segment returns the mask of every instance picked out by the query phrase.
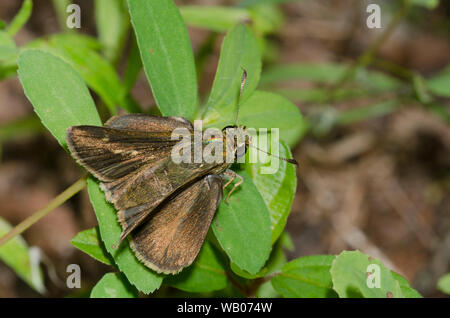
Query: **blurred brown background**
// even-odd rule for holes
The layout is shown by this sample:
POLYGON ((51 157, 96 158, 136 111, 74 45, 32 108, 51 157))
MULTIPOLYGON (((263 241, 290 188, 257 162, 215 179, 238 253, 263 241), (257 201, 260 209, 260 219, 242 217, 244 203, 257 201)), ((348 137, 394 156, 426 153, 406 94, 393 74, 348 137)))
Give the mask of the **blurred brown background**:
MULTIPOLYGON (((289 258, 315 254, 338 254, 345 249, 358 249, 381 260, 392 269, 404 275, 423 296, 445 296, 436 289, 437 279, 450 270, 450 128, 443 120, 418 107, 404 107, 389 115, 335 128, 324 136, 307 135, 292 151, 300 164, 298 170, 298 189, 287 225, 296 249, 289 253, 289 258)), ((286 21, 281 31, 270 37, 276 48, 274 60, 278 63, 322 61, 353 62, 383 30, 370 30, 365 25, 367 3, 379 3, 383 9, 385 1, 337 0, 307 0, 281 4, 286 21)), ((14 225, 45 205, 80 176, 82 171, 47 131, 3 142, 0 169, 0 215, 14 225)), ((66 296, 71 292, 64 287, 66 264, 75 263, 82 265, 83 286, 90 287, 109 269, 72 247, 70 241, 77 232, 97 224, 85 190, 25 232, 23 236, 30 245, 39 246, 46 256, 48 296, 66 296)), ((378 56, 426 76, 433 74, 450 62, 450 2, 443 0, 436 10, 418 9, 419 19, 405 19, 381 48, 378 56)), ((11 78, 0 82, 0 125, 16 120, 33 112, 17 78, 11 78)), ((36 0, 31 18, 16 38, 19 45, 41 36, 59 32, 51 0, 36 0)), ((0 297, 40 296, 18 279, 12 270, 0 262, 0 297)), ((218 60, 221 40, 219 36, 213 54, 206 61, 206 74, 200 82, 200 94, 208 94, 218 60)), ((96 35, 91 1, 74 1, 82 7, 82 32, 96 35)), ((143 72, 132 93, 142 105, 153 105, 151 92, 143 72)), ((21 0, 1 0, 0 5, 0 19, 10 21, 20 7, 21 0)), ((194 28, 188 30, 196 53, 210 32, 194 28)), ((177 1, 177 4, 233 5, 235 1, 177 1)), ((350 102, 335 104, 338 109, 348 109, 365 103, 363 97, 350 102)), ((382 27, 386 26, 393 12, 382 12, 382 27)), ((306 115, 314 111, 306 104, 298 103, 302 113, 306 115)), ((450 106, 448 99, 444 104, 450 106)))

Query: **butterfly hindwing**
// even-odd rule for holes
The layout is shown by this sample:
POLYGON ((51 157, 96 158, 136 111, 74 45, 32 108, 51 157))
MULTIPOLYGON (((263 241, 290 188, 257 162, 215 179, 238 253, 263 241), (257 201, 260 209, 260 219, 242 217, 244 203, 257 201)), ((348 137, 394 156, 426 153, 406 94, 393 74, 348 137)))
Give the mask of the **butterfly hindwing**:
POLYGON ((159 272, 174 274, 191 264, 195 259, 203 243, 211 222, 222 196, 222 181, 219 176, 212 174, 204 177, 177 192, 159 206, 146 218, 144 222, 131 233, 131 246, 138 258, 149 267, 159 272))

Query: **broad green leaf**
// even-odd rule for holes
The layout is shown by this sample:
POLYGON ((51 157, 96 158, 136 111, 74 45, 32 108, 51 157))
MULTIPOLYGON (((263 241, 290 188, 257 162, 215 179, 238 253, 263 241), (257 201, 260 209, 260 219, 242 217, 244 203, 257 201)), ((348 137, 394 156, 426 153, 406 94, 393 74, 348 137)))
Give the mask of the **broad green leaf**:
MULTIPOLYGON (((43 278, 43 274, 39 265, 39 262, 33 262, 30 256, 30 251, 28 245, 21 236, 16 236, 4 245, 0 247, 0 260, 7 264, 18 276, 34 289, 42 294, 45 290, 43 278)), ((2 237, 8 233, 12 228, 6 221, 0 218, 0 237, 2 237)))
MULTIPOLYGON (((294 63, 290 64, 284 64, 273 66, 263 73, 261 79, 261 87, 270 87, 277 83, 287 81, 308 81, 323 84, 332 84, 341 79, 348 67, 347 65, 334 63, 294 63)), ((382 92, 396 90, 400 85, 400 81, 390 76, 380 72, 374 71, 368 71, 365 69, 359 69, 355 76, 354 82, 359 86, 368 92, 382 92)))
POLYGON ((106 249, 113 258, 120 271, 125 274, 129 282, 141 291, 147 294, 152 292, 158 288, 161 284, 163 276, 149 269, 136 258, 127 241, 123 242, 119 248, 115 249, 113 247, 119 240, 122 230, 120 225, 117 220, 116 212, 113 206, 106 201, 104 194, 100 189, 97 181, 92 178, 88 178, 88 192, 98 221, 101 238, 104 243, 106 249))
POLYGON ((204 6, 193 5, 189 6, 184 6, 179 9, 185 22, 189 25, 214 31, 221 32, 227 31, 239 23, 243 23, 249 20, 250 18, 249 12, 245 9, 232 7, 212 6, 204 6))
POLYGON ((405 298, 422 298, 422 297, 416 290, 412 288, 407 280, 402 276, 392 271, 391 272, 391 273, 396 281, 399 283, 400 287, 402 293, 405 298))
POLYGON ((450 65, 433 77, 428 80, 427 81, 427 85, 429 90, 433 93, 440 96, 445 97, 450 97, 450 65))
POLYGON ((438 0, 411 0, 411 4, 420 6, 424 7, 428 9, 432 9, 436 8, 439 4, 440 1, 438 0))
POLYGON ((404 296, 401 290, 399 282, 395 279, 392 273, 378 260, 372 258, 358 251, 344 251, 334 259, 331 269, 331 274, 333 282, 333 288, 341 298, 403 298, 404 296), (378 286, 375 284, 377 279, 379 279, 380 285, 378 286), (374 278, 372 281, 368 275, 372 274, 374 278), (369 284, 369 280, 376 285, 372 286, 369 284))
POLYGON ((425 107, 437 116, 449 123, 450 123, 450 110, 444 103, 438 102, 434 102, 427 105, 425 107))
POLYGON ((197 94, 197 81, 193 54, 186 27, 179 11, 172 0, 149 1, 143 0, 128 0, 131 19, 140 51, 145 72, 152 89, 153 95, 159 108, 164 116, 182 116, 192 120, 196 111, 198 99, 197 94))
POLYGON ((447 274, 445 275, 439 279, 438 283, 438 287, 442 292, 450 295, 450 274, 447 274))
POLYGON ((176 275, 169 275, 164 279, 164 283, 170 286, 189 292, 208 292, 222 289, 226 287, 227 283, 227 279, 224 266, 219 253, 215 249, 212 244, 206 241, 203 246, 196 260, 190 267, 186 268, 180 273, 176 275))
POLYGON ((254 35, 245 25, 239 24, 227 33, 222 45, 218 66, 210 95, 208 100, 203 118, 206 124, 216 124, 213 122, 220 120, 225 122, 234 124, 235 115, 241 83, 243 71, 244 68, 247 73, 247 77, 241 101, 242 104, 250 97, 258 84, 261 70, 261 53, 254 35))
POLYGON ((241 277, 248 279, 254 279, 266 276, 271 274, 281 269, 286 262, 287 261, 285 256, 281 242, 277 242, 273 247, 269 258, 263 268, 259 272, 255 274, 251 274, 241 269, 235 264, 231 262, 230 267, 234 273, 241 277))
POLYGON ((14 18, 6 29, 7 33, 12 37, 17 33, 28 20, 31 15, 32 10, 33 6, 32 0, 24 0, 20 9, 16 16, 14 18))
POLYGON ((138 291, 134 287, 130 285, 122 275, 118 273, 106 273, 102 278, 92 289, 90 297, 93 298, 133 298, 138 297, 138 291))
POLYGON ((52 53, 61 57, 69 63, 81 76, 90 88, 98 94, 109 108, 112 114, 116 114, 116 105, 120 105, 130 112, 138 112, 140 109, 135 109, 127 102, 126 95, 126 89, 122 84, 113 66, 104 58, 95 51, 84 46, 76 46, 70 41, 71 37, 52 37, 49 40, 47 49, 52 53))
POLYGON ((25 94, 30 101, 45 127, 51 132, 62 146, 66 149, 66 130, 69 126, 78 125, 102 125, 93 101, 86 86, 80 76, 70 65, 54 55, 38 50, 26 50, 19 55, 18 64, 19 67, 18 72, 25 94))
POLYGON ((124 44, 130 27, 130 22, 125 0, 95 0, 94 3, 96 21, 99 41, 103 46, 103 51, 106 58, 114 64, 120 56, 124 44))
MULTIPOLYGON (((280 139, 286 142, 291 147, 297 143, 306 131, 307 126, 298 108, 287 99, 279 95, 273 93, 261 91, 255 91, 241 107, 239 114, 238 125, 244 125, 248 128, 267 128, 269 133, 271 128, 275 128, 279 129, 279 135, 280 139)), ((234 119, 228 120, 234 117, 235 107, 232 105, 221 110, 221 115, 210 121, 205 122, 205 128, 214 127, 221 128, 234 123, 234 119)))
POLYGON ((321 298, 338 297, 332 288, 332 281, 330 273, 330 268, 335 257, 331 255, 314 255, 312 256, 305 256, 292 261, 283 266, 279 274, 272 278, 271 282, 274 289, 284 297, 313 298, 321 298))
MULTIPOLYGON (((240 268, 251 274, 255 274, 262 268, 269 257, 271 246, 270 215, 262 197, 258 190, 251 180, 250 176, 244 171, 237 171, 244 178, 244 182, 233 192, 229 199, 229 204, 221 203, 212 224, 213 231, 220 245, 232 261, 240 268)), ((224 198, 232 187, 232 186, 225 189, 224 198)))
POLYGON ((124 79, 124 85, 127 92, 131 91, 131 90, 135 84, 138 77, 142 69, 142 64, 139 49, 137 45, 134 35, 133 38, 129 55, 125 72, 124 79))
MULTIPOLYGON (((252 179, 253 182, 262 196, 270 212, 272 235, 272 245, 276 241, 282 232, 285 226, 287 218, 291 210, 291 207, 295 193, 297 181, 295 165, 288 163, 273 156, 264 155, 268 158, 268 163, 262 163, 260 159, 257 163, 250 164, 245 164, 245 169, 252 179), (262 173, 262 169, 270 170, 274 169, 276 173, 266 174, 262 173)), ((284 158, 293 158, 289 148, 283 141, 278 146, 279 151, 276 152, 270 148, 270 135, 265 134, 258 137, 258 140, 266 139, 269 146, 268 149, 269 153, 284 158)), ((249 148, 249 158, 254 151, 261 160, 263 153, 253 148, 249 148)))
POLYGON ((72 3, 72 0, 52 0, 53 8, 55 12, 58 22, 58 24, 60 28, 61 29, 67 33, 68 32, 75 34, 73 29, 71 29, 67 27, 67 21, 68 15, 66 11, 68 6, 72 3))
POLYGON ((103 243, 101 241, 100 234, 97 226, 93 228, 89 229, 79 232, 71 241, 72 245, 91 256, 97 260, 105 264, 109 265, 113 265, 103 243))

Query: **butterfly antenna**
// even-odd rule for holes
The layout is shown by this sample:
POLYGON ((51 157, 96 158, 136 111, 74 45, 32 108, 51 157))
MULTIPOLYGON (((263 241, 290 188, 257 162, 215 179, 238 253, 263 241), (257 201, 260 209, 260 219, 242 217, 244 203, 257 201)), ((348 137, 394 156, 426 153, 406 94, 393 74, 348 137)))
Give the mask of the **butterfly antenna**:
POLYGON ((247 73, 245 69, 243 69, 243 73, 241 81, 240 90, 238 98, 238 103, 235 120, 235 126, 237 126, 238 120, 239 111, 240 107, 241 98, 243 91, 243 90, 247 76, 247 73))
POLYGON ((250 147, 274 157, 275 157, 286 162, 297 165, 297 166, 299 165, 297 161, 294 159, 283 158, 276 155, 272 154, 269 152, 263 150, 255 146, 251 145, 250 146, 250 147))

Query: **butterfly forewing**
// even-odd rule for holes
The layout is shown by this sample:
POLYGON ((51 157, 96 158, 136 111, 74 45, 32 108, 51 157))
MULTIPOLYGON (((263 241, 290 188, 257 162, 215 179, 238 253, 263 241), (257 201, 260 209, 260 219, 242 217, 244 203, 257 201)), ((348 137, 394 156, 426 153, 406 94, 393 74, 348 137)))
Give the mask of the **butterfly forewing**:
POLYGON ((131 246, 138 258, 149 267, 159 272, 168 273, 176 273, 193 262, 201 247, 222 195, 222 182, 220 177, 216 175, 208 175, 178 191, 162 204, 155 209, 131 234, 131 246))

